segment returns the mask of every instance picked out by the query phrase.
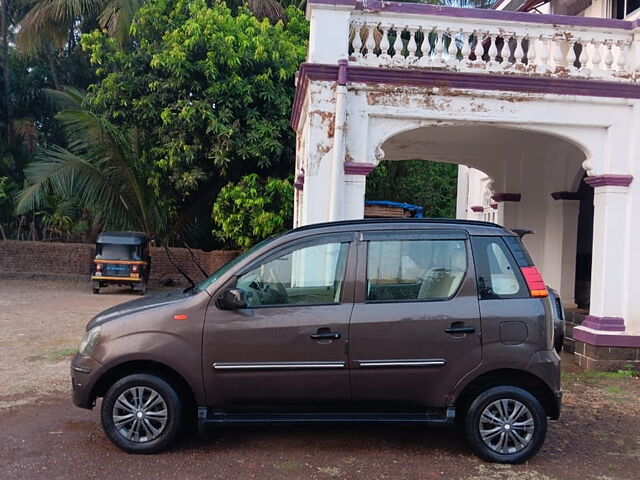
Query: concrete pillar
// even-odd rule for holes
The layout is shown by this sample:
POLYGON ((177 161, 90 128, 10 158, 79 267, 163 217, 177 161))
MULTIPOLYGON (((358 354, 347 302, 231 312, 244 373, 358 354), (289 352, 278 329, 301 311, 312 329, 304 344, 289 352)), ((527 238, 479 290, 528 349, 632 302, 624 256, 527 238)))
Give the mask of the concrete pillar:
POLYGON ((542 267, 543 276, 547 284, 558 291, 566 308, 576 308, 575 297, 575 276, 577 233, 579 206, 579 199, 576 192, 553 192, 548 199, 545 218, 544 253, 544 263, 542 267))
POLYGON ((625 255, 628 247, 627 216, 627 196, 629 180, 616 178, 627 176, 602 175, 595 177, 589 177, 584 180, 594 188, 594 227, 590 314, 594 318, 600 319, 594 325, 599 327, 616 325, 617 330, 624 330, 624 308, 625 286, 628 280, 629 266, 625 255))
POLYGON ((493 195, 492 199, 498 206, 498 218, 502 223, 502 225, 508 228, 515 228, 519 227, 520 207, 521 193, 498 193, 493 195))
POLYGON ((344 169, 345 179, 343 196, 344 202, 344 207, 341 212, 341 219, 360 219, 364 218, 364 206, 366 187, 366 176, 375 168, 375 164, 371 163, 351 162, 344 162, 344 169))
POLYGON ((573 337, 576 343, 575 358, 578 363, 590 369, 607 370, 618 369, 630 364, 640 367, 639 355, 640 349, 640 319, 634 309, 638 302, 633 296, 636 283, 633 274, 636 267, 633 263, 635 247, 634 243, 637 227, 630 221, 631 205, 629 189, 633 177, 629 175, 610 174, 587 177, 584 181, 594 187, 594 227, 590 313, 582 323, 573 329, 573 337))
POLYGON ((458 166, 457 188, 456 211, 456 219, 468 219, 469 197, 469 167, 462 165, 458 166))

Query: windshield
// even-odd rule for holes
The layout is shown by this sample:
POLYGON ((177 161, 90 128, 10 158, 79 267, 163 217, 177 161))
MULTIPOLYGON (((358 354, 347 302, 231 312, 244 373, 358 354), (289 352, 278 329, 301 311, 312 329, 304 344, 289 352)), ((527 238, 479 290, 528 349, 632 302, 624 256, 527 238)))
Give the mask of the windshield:
POLYGON ((271 237, 261 242, 256 245, 233 259, 220 268, 209 277, 203 281, 196 285, 196 289, 200 291, 204 290, 210 286, 228 271, 258 249, 272 242, 276 237, 271 237))
POLYGON ((96 259, 113 260, 125 260, 127 261, 134 260, 138 261, 142 259, 140 253, 141 248, 140 246, 117 244, 97 244, 96 251, 96 259))

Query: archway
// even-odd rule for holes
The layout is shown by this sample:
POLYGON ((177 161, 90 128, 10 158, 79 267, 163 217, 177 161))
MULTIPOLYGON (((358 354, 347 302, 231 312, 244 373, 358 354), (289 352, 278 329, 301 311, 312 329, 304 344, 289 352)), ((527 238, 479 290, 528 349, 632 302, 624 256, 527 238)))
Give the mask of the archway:
POLYGON ((576 175, 583 175, 582 164, 587 158, 586 152, 572 141, 559 135, 495 124, 465 123, 452 123, 431 125, 404 129, 379 142, 377 149, 385 162, 418 159, 459 164, 457 217, 461 218, 496 221, 509 228, 529 229, 535 232, 524 240, 549 285, 560 291, 563 301, 570 306, 575 306, 576 254, 579 203, 575 183, 576 175))

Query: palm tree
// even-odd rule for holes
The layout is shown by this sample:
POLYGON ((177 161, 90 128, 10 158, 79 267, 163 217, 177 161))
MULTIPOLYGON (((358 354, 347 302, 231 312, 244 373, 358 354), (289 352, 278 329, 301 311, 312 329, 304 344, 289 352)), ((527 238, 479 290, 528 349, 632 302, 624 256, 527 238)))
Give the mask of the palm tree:
POLYGON ((141 230, 151 237, 164 234, 167 230, 168 219, 156 200, 156 195, 147 183, 147 178, 139 158, 137 129, 122 130, 84 108, 84 94, 74 89, 66 89, 62 91, 48 91, 49 95, 60 105, 66 107, 56 116, 63 128, 69 148, 50 146, 38 151, 35 160, 24 170, 28 185, 16 196, 16 213, 21 214, 39 209, 45 202, 48 194, 52 193, 89 211, 95 216, 99 216, 104 228, 141 230))
POLYGON ((20 29, 16 39, 21 50, 29 52, 46 50, 52 45, 57 48, 61 48, 73 39, 77 30, 81 27, 83 22, 92 25, 96 24, 118 40, 125 41, 128 37, 130 25, 136 13, 143 4, 143 0, 37 0, 20 22, 20 29))
MULTIPOLYGON (((52 46, 59 49, 70 44, 84 24, 91 26, 96 25, 121 42, 128 40, 130 26, 137 12, 144 5, 144 0, 36 0, 21 21, 17 41, 21 50, 26 52, 43 51, 50 54, 52 46)), ((286 18, 284 7, 292 3, 292 0, 226 0, 228 7, 235 9, 247 2, 250 9, 258 19, 269 18, 273 23, 286 18)), ((8 0, 0 0, 4 3, 8 0)))

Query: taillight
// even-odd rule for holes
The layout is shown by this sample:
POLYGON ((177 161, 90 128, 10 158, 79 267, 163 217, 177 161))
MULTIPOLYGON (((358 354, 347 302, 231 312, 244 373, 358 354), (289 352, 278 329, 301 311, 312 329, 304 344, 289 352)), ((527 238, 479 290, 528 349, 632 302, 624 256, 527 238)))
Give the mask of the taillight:
POLYGON ((100 263, 99 262, 96 266, 96 271, 98 272, 102 272, 102 264, 100 263))
POLYGON ((538 270, 535 266, 529 266, 520 268, 526 283, 532 297, 548 297, 548 292, 545 283, 541 275, 538 270))
POLYGON ((133 265, 132 268, 132 272, 134 273, 138 272, 138 267, 137 265, 133 265))

